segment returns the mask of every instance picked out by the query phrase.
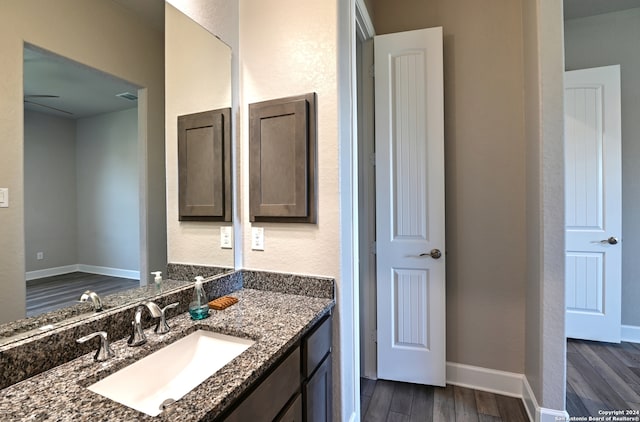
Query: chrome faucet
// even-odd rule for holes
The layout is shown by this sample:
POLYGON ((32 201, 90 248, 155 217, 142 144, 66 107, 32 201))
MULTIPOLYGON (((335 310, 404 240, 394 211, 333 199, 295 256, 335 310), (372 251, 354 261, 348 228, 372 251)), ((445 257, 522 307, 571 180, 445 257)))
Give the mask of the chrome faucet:
POLYGON ((98 312, 103 310, 103 308, 101 300, 97 293, 93 291, 89 290, 86 290, 81 296, 79 300, 81 302, 85 302, 89 300, 91 300, 92 301, 95 312, 98 312))
POLYGON ((137 306, 132 323, 132 333, 127 342, 130 347, 139 346, 147 342, 142 326, 142 313, 146 307, 154 318, 160 318, 163 314, 158 305, 150 301, 145 301, 137 306))
MULTIPOLYGON (((165 334, 169 332, 170 328, 166 321, 166 310, 174 308, 179 305, 179 301, 168 305, 161 309, 160 310, 161 314, 160 319, 157 324, 154 331, 158 334, 165 334)), ((152 301, 151 304, 155 305, 152 301)))
POLYGON ((95 337, 99 336, 101 340, 100 345, 94 357, 94 361, 104 361, 110 358, 115 356, 114 352, 111 348, 108 339, 107 333, 103 331, 95 332, 86 336, 80 338, 75 341, 81 344, 95 337))

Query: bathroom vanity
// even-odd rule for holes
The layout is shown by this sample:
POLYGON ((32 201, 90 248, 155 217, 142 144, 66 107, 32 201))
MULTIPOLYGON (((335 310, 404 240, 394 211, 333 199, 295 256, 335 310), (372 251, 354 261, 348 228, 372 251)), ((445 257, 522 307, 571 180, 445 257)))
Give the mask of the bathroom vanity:
MULTIPOLYGON (((95 350, 10 386, 0 391, 0 412, 4 420, 98 420, 125 421, 133 420, 200 421, 218 420, 241 421, 279 420, 294 421, 331 421, 332 319, 331 313, 335 303, 333 297, 333 280, 241 271, 241 285, 239 290, 224 293, 238 298, 239 302, 221 311, 212 311, 208 319, 193 321, 185 311, 167 320, 172 330, 164 335, 156 335, 151 327, 146 329, 147 343, 138 347, 127 347, 126 338, 111 339, 116 356, 104 362, 94 362, 93 357, 95 350), (212 331, 253 340, 254 344, 183 397, 167 407, 158 417, 152 417, 90 391, 87 387, 199 329, 212 331)), ((223 283, 227 275, 209 280, 204 283, 223 283)), ((131 380, 143 384, 145 379, 131 380)), ((133 318, 132 309, 121 311, 130 313, 133 318)), ((96 341, 92 348, 99 347, 96 341)))

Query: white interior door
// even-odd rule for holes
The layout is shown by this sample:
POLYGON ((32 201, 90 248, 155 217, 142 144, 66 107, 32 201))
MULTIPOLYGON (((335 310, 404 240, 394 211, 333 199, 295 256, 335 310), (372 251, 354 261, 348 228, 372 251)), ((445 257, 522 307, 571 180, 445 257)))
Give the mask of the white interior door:
POLYGON ((621 143, 620 69, 618 65, 565 72, 565 115, 566 275, 566 337, 620 343, 621 318, 621 143))
POLYGON ((374 39, 375 60, 376 204, 377 284, 377 330, 378 378, 433 385, 445 385, 445 296, 444 157, 442 27, 378 36, 374 39))

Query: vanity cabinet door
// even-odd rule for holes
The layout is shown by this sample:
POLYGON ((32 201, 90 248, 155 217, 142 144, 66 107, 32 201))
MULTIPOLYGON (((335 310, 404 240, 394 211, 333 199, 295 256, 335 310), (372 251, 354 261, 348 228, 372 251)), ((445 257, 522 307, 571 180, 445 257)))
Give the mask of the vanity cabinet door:
POLYGON ((281 417, 277 419, 277 422, 302 422, 303 420, 302 402, 302 398, 300 394, 298 394, 292 404, 289 406, 281 417))
POLYGON ((331 354, 329 354, 314 374, 303 386, 303 397, 305 416, 305 421, 310 422, 332 422, 332 363, 331 354))
POLYGON ((231 422, 270 422, 274 420, 289 401, 299 390, 301 381, 300 374, 300 350, 298 346, 270 375, 260 383, 254 391, 249 394, 239 405, 225 420, 231 422))
POLYGON ((332 420, 332 357, 331 353, 332 341, 332 317, 328 316, 323 321, 319 322, 317 326, 302 342, 302 350, 303 396, 303 410, 306 422, 328 422, 332 420))

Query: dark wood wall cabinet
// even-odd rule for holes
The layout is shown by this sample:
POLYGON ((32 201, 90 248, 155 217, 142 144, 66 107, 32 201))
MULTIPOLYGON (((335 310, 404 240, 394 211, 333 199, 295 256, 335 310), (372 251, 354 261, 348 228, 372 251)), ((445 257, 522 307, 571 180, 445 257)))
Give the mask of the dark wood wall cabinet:
POLYGON ((232 201, 231 160, 231 112, 229 107, 223 109, 207 111, 178 117, 178 155, 179 177, 179 221, 231 221, 232 217, 231 205, 232 201))
POLYGON ((316 189, 316 93, 249 104, 250 221, 317 223, 316 189))
POLYGON ((297 344, 263 377, 247 390, 249 391, 233 405, 228 413, 220 419, 229 422, 269 422, 273 421, 286 422, 332 422, 332 359, 331 355, 332 335, 332 317, 329 315, 322 320, 297 344))

